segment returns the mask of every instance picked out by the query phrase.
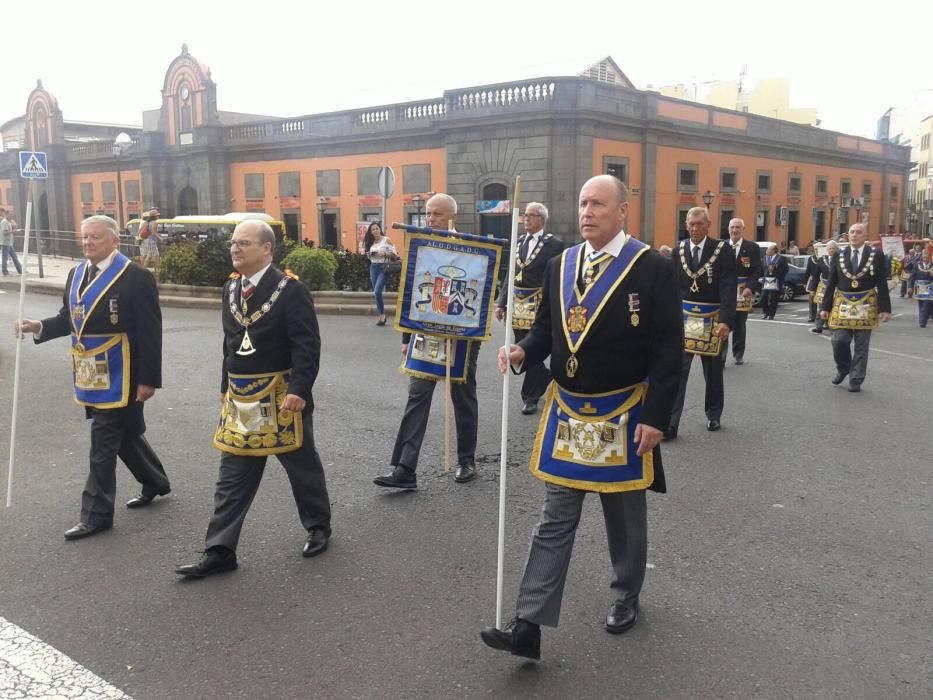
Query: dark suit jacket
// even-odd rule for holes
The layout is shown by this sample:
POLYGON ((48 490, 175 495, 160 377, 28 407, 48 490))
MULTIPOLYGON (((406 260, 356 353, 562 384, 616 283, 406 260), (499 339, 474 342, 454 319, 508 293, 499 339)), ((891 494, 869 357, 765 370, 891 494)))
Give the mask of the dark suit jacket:
MULTIPOLYGON (((222 321, 224 333, 221 391, 226 393, 229 372, 236 374, 258 374, 292 369, 288 392, 305 400, 309 411, 313 409, 312 389, 319 369, 321 343, 317 319, 310 293, 301 282, 293 279, 287 283, 270 311, 249 327, 250 340, 256 352, 249 355, 238 355, 245 332, 243 327, 234 317, 230 310, 230 292, 233 291, 235 302, 239 304, 241 284, 239 279, 232 279, 225 284, 223 296, 222 321)), ((262 277, 247 305, 247 315, 251 314, 268 301, 284 274, 272 265, 262 277)))
MULTIPOLYGON (((153 274, 132 261, 117 281, 108 289, 87 319, 83 333, 91 334, 126 333, 129 339, 130 375, 129 404, 127 408, 132 414, 126 418, 131 430, 139 435, 145 428, 142 419, 142 405, 135 401, 137 386, 141 384, 158 388, 162 386, 161 360, 162 338, 162 320, 157 286, 153 274), (113 324, 110 311, 113 306, 117 309, 117 322, 113 324)), ((69 306, 69 293, 76 267, 68 273, 61 309, 57 315, 43 320, 42 335, 34 342, 41 343, 70 334, 72 329, 69 306)), ((90 416, 89 407, 85 413, 90 416)))
MULTIPOLYGON (((755 242, 743 238, 737 255, 734 255, 736 263, 736 277, 748 277, 747 286, 753 292, 760 290, 761 285, 759 279, 761 275, 762 266, 760 248, 755 242)), ((731 241, 726 242, 731 248, 731 241)))
MULTIPOLYGON (((840 271, 840 255, 835 255, 830 265, 829 280, 827 283, 821 309, 828 312, 832 309, 834 293, 837 288, 841 291, 863 291, 872 287, 876 288, 878 299, 878 310, 882 313, 891 313, 891 303, 887 281, 885 261, 883 253, 873 249, 866 243, 862 248, 859 263, 859 271, 864 270, 871 260, 873 267, 873 275, 867 275, 859 279, 859 287, 854 290, 850 279, 840 271)), ((851 253, 850 248, 846 247, 842 254, 843 264, 850 270, 851 253)))
MULTIPOLYGON (((528 334, 519 344, 526 352, 524 367, 532 366, 551 356, 551 373, 558 384, 569 391, 590 394, 612 391, 647 380, 649 385, 641 415, 641 422, 661 430, 667 429, 679 384, 680 367, 683 350, 683 328, 681 302, 670 261, 651 249, 639 258, 623 282, 613 293, 576 356, 580 365, 573 379, 566 375, 566 365, 570 352, 564 332, 561 311, 560 257, 555 257, 548 263, 541 301, 534 323, 528 334), (638 295, 638 326, 632 324, 628 301, 633 293, 638 295)), ((666 490, 659 449, 655 448, 655 481, 651 489, 662 492, 666 490)))
POLYGON ((718 244, 722 243, 723 248, 712 267, 712 282, 705 272, 696 279, 699 292, 694 293, 689 290, 694 280, 683 272, 684 255, 687 256, 686 264, 688 269, 694 272, 690 255, 691 245, 688 238, 674 249, 672 257, 677 270, 681 294, 685 301, 696 301, 720 304, 719 321, 726 324, 731 330, 734 326, 736 309, 736 261, 728 241, 720 241, 708 237, 704 244, 700 264, 702 268, 711 259, 718 244))
MULTIPOLYGON (((543 287, 548 261, 562 252, 565 244, 559 239, 551 235, 541 245, 541 250, 532 262, 521 271, 521 283, 516 283, 516 287, 537 288, 543 287)), ((507 299, 508 286, 503 284, 496 302, 496 307, 505 308, 507 299)), ((504 266, 508 269, 508 263, 504 260, 504 266)), ((516 277, 519 271, 516 265, 516 277)))
POLYGON ((821 258, 815 254, 808 257, 805 273, 804 286, 807 291, 814 291, 819 281, 821 273, 821 258))

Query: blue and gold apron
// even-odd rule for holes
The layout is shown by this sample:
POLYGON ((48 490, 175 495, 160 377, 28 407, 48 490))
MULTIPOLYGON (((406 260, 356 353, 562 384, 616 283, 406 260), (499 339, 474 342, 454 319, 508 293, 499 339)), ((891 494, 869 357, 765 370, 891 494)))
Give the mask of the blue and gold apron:
POLYGON ((526 288, 514 286, 512 321, 512 328, 522 330, 530 329, 533 324, 542 295, 542 288, 526 288))
POLYGON ((871 330, 877 328, 879 324, 877 294, 874 288, 862 291, 842 291, 837 289, 834 295, 832 308, 828 321, 829 328, 835 330, 871 330))
POLYGON ((748 287, 748 276, 738 277, 737 278, 736 312, 749 313, 753 310, 753 296, 745 297, 742 292, 748 287))
MULTIPOLYGON (((447 339, 443 337, 416 333, 411 336, 406 356, 400 370, 404 374, 418 378, 436 381, 446 379, 447 373, 446 345, 447 339)), ((477 342, 450 338, 452 359, 450 373, 451 383, 462 383, 466 381, 468 357, 471 343, 477 342)))
MULTIPOLYGON (((123 274, 130 263, 130 259, 116 251, 107 268, 98 274, 81 293, 80 289, 87 273, 88 261, 84 260, 75 268, 68 294, 69 315, 72 327, 71 342, 75 401, 80 405, 101 409, 123 408, 128 405, 130 386, 130 339, 126 333, 99 334, 85 334, 84 329, 87 321, 109 290, 123 274)), ((111 324, 115 326, 119 324, 119 308, 117 299, 111 299, 108 308, 111 324)))
POLYGON ((686 352, 697 355, 710 356, 717 356, 720 352, 721 340, 716 333, 716 328, 718 324, 720 305, 716 303, 712 303, 693 301, 682 301, 684 329, 684 348, 686 352))
POLYGON ((280 408, 281 404, 288 392, 288 386, 291 370, 277 372, 247 375, 228 373, 228 386, 218 426, 213 437, 213 445, 221 451, 242 456, 261 456, 285 453, 299 449, 303 441, 302 413, 280 408))
POLYGON ((634 437, 648 384, 641 383, 616 391, 593 395, 575 394, 552 382, 547 393, 529 465, 533 475, 547 482, 580 490, 600 492, 617 492, 647 489, 654 480, 653 456, 651 452, 639 457, 634 437))

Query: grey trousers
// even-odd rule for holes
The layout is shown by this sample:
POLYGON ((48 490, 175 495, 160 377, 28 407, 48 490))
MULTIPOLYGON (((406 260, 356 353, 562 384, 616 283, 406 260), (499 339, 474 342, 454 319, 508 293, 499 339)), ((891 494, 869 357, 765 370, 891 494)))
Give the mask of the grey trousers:
MULTIPOLYGON (((223 546, 235 551, 247 512, 258 490, 267 460, 267 456, 245 456, 223 453, 214 498, 214 511, 208 527, 206 538, 206 549, 215 546, 223 546)), ((323 467, 314 442, 312 414, 309 412, 303 415, 303 444, 297 451, 275 455, 285 470, 290 482, 302 526, 309 531, 314 528, 321 528, 330 533, 331 512, 323 467)))
MULTIPOLYGON (((390 463, 393 466, 402 466, 413 471, 417 469, 421 447, 427 427, 435 388, 439 382, 412 377, 409 384, 408 402, 399 428, 390 463)), ((457 464, 474 462, 478 427, 478 404, 476 390, 476 367, 480 344, 475 342, 467 359, 466 383, 451 383, 451 400, 453 404, 457 438, 457 464)))
MULTIPOLYGON (((516 616, 535 624, 557 627, 563 593, 575 536, 587 492, 547 483, 545 500, 541 518, 534 532, 516 606, 516 616)), ((610 588, 612 601, 625 602, 637 600, 644 580, 647 557, 647 511, 645 490, 599 494, 603 511, 611 564, 610 588)))
POLYGON ((841 329, 833 331, 832 341, 833 353, 837 368, 840 373, 848 374, 850 383, 861 384, 866 377, 871 330, 854 330, 841 329), (849 347, 854 343, 854 351, 849 347))

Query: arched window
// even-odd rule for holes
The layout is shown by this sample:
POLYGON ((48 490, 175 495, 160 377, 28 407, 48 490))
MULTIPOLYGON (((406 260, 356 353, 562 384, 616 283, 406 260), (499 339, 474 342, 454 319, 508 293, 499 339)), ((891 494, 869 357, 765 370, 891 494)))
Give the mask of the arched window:
POLYGON ((185 82, 180 85, 177 95, 179 119, 178 122, 180 132, 190 132, 192 129, 192 92, 189 84, 185 82))
POLYGON ((35 139, 34 150, 39 150, 45 147, 48 143, 48 117, 44 106, 40 103, 35 110, 34 115, 34 127, 35 139))
POLYGON ((496 183, 491 183, 483 186, 482 197, 483 200, 508 200, 508 190, 506 184, 496 183))

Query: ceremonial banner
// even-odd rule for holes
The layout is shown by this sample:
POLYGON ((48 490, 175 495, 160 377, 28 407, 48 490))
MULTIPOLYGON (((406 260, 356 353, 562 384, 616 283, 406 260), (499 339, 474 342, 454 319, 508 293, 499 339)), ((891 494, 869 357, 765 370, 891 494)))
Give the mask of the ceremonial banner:
POLYGON ((396 316, 396 331, 417 331, 443 337, 489 340, 496 285, 504 241, 463 234, 437 231, 430 233, 414 233, 406 237, 400 288, 396 316))
POLYGON ((530 471, 544 481, 576 489, 599 492, 615 492, 644 489, 651 485, 654 478, 652 452, 639 457, 634 436, 647 386, 643 383, 605 394, 586 395, 570 392, 551 382, 530 460, 530 471))

